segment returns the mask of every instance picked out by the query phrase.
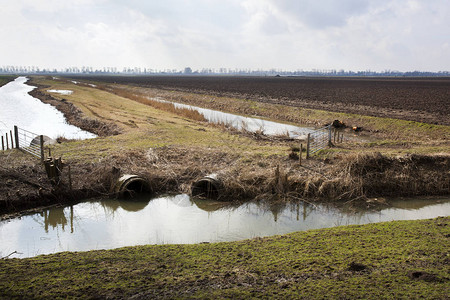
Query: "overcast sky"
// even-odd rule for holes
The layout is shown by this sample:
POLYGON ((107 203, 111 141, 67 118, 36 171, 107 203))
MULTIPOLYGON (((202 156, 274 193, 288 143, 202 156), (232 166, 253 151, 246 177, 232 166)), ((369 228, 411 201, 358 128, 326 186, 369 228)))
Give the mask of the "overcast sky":
POLYGON ((188 66, 194 69, 223 67, 227 68, 276 69, 290 70, 333 69, 357 70, 450 71, 450 0, 217 0, 0 0, 0 65, 32 66, 55 68, 91 66, 95 68, 124 66, 160 69, 182 69, 188 66))

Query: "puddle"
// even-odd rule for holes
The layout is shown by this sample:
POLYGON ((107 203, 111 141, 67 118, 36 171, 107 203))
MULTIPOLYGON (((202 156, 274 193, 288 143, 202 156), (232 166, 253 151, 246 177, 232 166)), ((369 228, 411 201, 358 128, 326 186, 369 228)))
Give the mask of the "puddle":
POLYGON ((336 208, 323 206, 314 206, 301 203, 270 207, 263 204, 249 203, 234 207, 222 202, 202 200, 192 200, 187 194, 153 199, 145 198, 133 201, 127 200, 107 199, 95 202, 80 203, 74 206, 48 209, 43 212, 0 222, 0 258, 15 251, 20 252, 10 257, 27 257, 64 251, 84 251, 98 249, 109 249, 127 246, 151 244, 178 244, 231 241, 282 234, 298 231, 354 224, 362 224, 386 221, 421 219, 450 215, 450 198, 432 199, 425 200, 419 199, 393 201, 392 206, 378 211, 361 211, 354 213, 345 212, 336 208))
POLYGON ((47 90, 47 92, 54 93, 62 94, 63 95, 69 95, 73 93, 73 91, 69 90, 58 90, 50 89, 52 90, 47 90))
POLYGON ((45 135, 55 139, 60 136, 70 139, 82 139, 95 138, 96 135, 69 124, 68 125, 62 113, 52 106, 44 103, 28 94, 32 90, 36 88, 26 84, 27 77, 17 77, 14 82, 10 82, 0 88, 0 101, 1 105, 0 126, 0 133, 8 132, 16 125, 21 128, 35 133, 45 135))

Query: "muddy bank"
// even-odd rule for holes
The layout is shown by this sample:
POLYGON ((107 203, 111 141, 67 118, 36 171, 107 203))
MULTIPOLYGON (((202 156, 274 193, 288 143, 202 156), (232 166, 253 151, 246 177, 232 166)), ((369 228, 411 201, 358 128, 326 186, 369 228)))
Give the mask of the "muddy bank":
POLYGON ((296 200, 330 202, 353 202, 359 205, 377 205, 372 198, 381 197, 450 195, 450 156, 446 155, 435 156, 411 155, 396 157, 389 157, 377 154, 349 156, 345 158, 321 161, 317 160, 310 160, 302 165, 286 157, 256 158, 252 160, 236 163, 239 156, 210 150, 163 147, 146 151, 130 151, 93 163, 70 162, 73 188, 69 190, 67 169, 63 170, 60 186, 52 186, 47 178, 43 167, 37 161, 31 162, 11 163, 5 155, 0 156, 0 164, 10 166, 0 168, 0 179, 7 184, 0 186, 0 214, 8 213, 50 204, 74 202, 97 196, 114 196, 114 187, 121 174, 136 174, 144 178, 149 184, 151 192, 156 195, 166 193, 190 193, 193 182, 211 173, 220 174, 223 185, 219 200, 239 202, 258 199, 262 199, 276 202, 296 200))

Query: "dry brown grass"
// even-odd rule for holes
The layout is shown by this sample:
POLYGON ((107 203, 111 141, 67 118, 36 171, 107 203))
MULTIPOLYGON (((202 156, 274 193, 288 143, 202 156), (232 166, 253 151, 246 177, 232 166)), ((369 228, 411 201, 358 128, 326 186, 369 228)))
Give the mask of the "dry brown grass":
POLYGON ((150 99, 150 98, 130 92, 129 90, 118 88, 120 87, 102 86, 97 86, 97 88, 105 90, 114 94, 118 96, 133 100, 140 103, 154 107, 154 108, 162 110, 182 116, 183 116, 192 120, 205 122, 207 121, 203 115, 197 111, 192 109, 176 107, 174 104, 150 99))

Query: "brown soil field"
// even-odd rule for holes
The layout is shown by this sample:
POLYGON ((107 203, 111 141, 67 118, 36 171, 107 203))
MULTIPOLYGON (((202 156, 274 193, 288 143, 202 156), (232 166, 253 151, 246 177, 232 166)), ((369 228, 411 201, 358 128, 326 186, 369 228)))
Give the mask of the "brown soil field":
POLYGON ((249 99, 269 103, 331 111, 352 113, 380 117, 387 117, 435 124, 450 125, 450 78, 333 78, 293 77, 262 77, 212 76, 80 76, 75 78, 100 82, 124 84, 146 87, 185 91, 198 93, 249 99))

